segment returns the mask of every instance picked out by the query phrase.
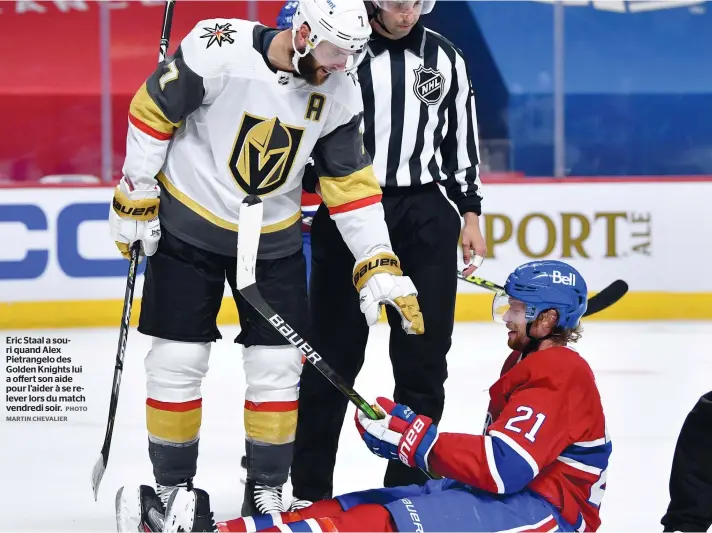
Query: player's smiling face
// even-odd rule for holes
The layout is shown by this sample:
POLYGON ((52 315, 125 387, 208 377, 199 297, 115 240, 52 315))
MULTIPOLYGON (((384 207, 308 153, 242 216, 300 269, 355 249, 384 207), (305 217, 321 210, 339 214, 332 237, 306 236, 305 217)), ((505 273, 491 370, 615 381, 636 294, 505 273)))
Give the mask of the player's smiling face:
POLYGON ((499 294, 494 298, 493 309, 493 319, 502 322, 506 325, 508 332, 507 342, 509 347, 514 350, 522 351, 528 346, 532 339, 543 339, 549 335, 555 327, 558 321, 559 315, 553 308, 543 311, 533 320, 527 335, 527 305, 520 301, 505 294, 499 294))
POLYGON ((526 320, 525 315, 526 309, 526 305, 522 302, 513 298, 509 297, 507 301, 508 307, 502 318, 508 330, 508 337, 507 342, 509 347, 514 350, 521 350, 526 346, 529 341, 526 332, 526 320))

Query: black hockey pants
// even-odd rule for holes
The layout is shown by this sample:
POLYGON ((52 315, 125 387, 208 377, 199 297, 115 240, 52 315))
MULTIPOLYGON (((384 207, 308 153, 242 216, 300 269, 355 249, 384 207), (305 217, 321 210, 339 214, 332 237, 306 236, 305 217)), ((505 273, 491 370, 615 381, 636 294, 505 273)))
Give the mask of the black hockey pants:
POLYGON ((670 494, 670 503, 666 513, 661 521, 666 532, 679 531, 684 532, 707 531, 712 524, 712 391, 701 397, 686 418, 679 435, 674 454, 669 486, 670 494))
MULTIPOLYGON (((457 247, 460 229, 460 217, 434 183, 416 188, 384 190, 383 205, 393 247, 401 262, 404 274, 410 276, 419 292, 418 299, 424 317, 425 333, 419 336, 406 334, 402 329, 398 312, 386 305, 388 321, 391 327, 389 349, 395 383, 394 401, 410 406, 416 413, 428 416, 438 423, 442 415, 444 403, 444 385, 447 375, 446 355, 451 347, 456 292, 457 247)), ((351 281, 354 259, 323 204, 315 216, 312 227, 312 267, 310 289, 310 341, 320 354, 345 381, 352 385, 363 364, 369 329, 359 308, 359 297, 351 281)), ((314 501, 333 495, 333 475, 339 438, 347 406, 347 399, 310 365, 305 364, 301 379, 299 414, 292 474, 295 497, 314 501)), ((426 482, 425 474, 395 461, 389 461, 383 485, 391 487, 426 482)), ((353 428, 353 438, 359 438, 352 424, 347 422, 347 432, 353 428)), ((391 391, 382 391, 382 396, 389 396, 391 391)))

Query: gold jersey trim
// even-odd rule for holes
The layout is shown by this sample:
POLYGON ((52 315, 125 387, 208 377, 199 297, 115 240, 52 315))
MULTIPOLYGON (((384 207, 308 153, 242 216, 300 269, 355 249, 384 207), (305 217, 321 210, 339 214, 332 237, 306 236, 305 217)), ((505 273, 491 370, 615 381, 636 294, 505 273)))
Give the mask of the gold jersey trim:
MULTIPOLYGON (((159 172, 156 178, 173 197, 202 218, 221 228, 236 232, 239 231, 238 224, 230 222, 215 215, 197 202, 175 187, 163 172, 159 172)), ((301 218, 301 210, 300 210, 284 220, 263 226, 260 233, 264 234, 275 233, 288 228, 299 221, 301 218)))
POLYGON ((163 112, 151 97, 150 98, 145 81, 134 96, 130 104, 130 114, 140 121, 154 130, 166 134, 171 134, 182 124, 172 122, 167 118, 163 112))
POLYGON ((369 197, 382 195, 382 192, 373 171, 373 167, 369 165, 346 176, 340 177, 320 177, 319 182, 323 200, 330 209, 361 200, 369 197))

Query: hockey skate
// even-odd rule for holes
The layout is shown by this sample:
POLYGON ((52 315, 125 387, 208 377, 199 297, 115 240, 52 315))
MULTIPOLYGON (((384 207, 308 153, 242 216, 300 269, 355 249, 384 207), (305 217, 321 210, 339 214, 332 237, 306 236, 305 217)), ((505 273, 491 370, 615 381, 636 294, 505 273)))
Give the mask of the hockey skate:
MULTIPOLYGON (((117 493, 115 503, 117 527, 118 532, 159 532, 164 531, 167 514, 166 510, 177 496, 181 496, 179 504, 185 500, 185 494, 192 493, 185 485, 177 486, 166 486, 158 485, 156 490, 146 484, 138 487, 121 487, 117 493)), ((203 491, 196 488, 196 498, 197 504, 193 506, 197 513, 194 518, 193 531, 214 531, 214 526, 208 524, 206 516, 210 514, 209 520, 213 520, 209 507, 209 496, 203 491)))
POLYGON ((296 498, 294 498, 289 507, 288 512, 295 512, 308 507, 312 505, 314 502, 307 500, 296 498))
POLYGON ((166 508, 163 531, 168 533, 187 532, 215 532, 217 529, 210 506, 209 497, 205 491, 200 489, 187 490, 182 488, 172 492, 166 508))
MULTIPOLYGON (((294 498, 289 507, 286 511, 293 512, 308 507, 314 503, 312 501, 294 498)), ((247 457, 242 455, 241 462, 241 470, 240 481, 242 485, 247 485, 247 457)), ((279 489, 279 494, 275 493, 274 499, 282 503, 281 487, 276 488, 271 488, 271 490, 279 489)), ((242 516, 249 516, 255 513, 245 513, 251 509, 246 508, 243 502, 242 516)), ((247 501, 248 492, 246 486, 245 495, 245 501, 247 501)), ((279 512, 277 511, 269 511, 272 512, 279 512)), ((264 484, 262 487, 266 487, 264 484)))
POLYGON ((271 486, 248 479, 245 484, 245 489, 244 498, 241 511, 241 517, 250 516, 258 514, 263 514, 280 513, 285 511, 282 496, 282 486, 271 486))
POLYGON ((116 494, 115 504, 117 528, 118 532, 133 532, 137 531, 152 532, 159 532, 163 530, 164 522, 165 506, 154 489, 150 486, 142 485, 138 487, 121 487, 116 494))

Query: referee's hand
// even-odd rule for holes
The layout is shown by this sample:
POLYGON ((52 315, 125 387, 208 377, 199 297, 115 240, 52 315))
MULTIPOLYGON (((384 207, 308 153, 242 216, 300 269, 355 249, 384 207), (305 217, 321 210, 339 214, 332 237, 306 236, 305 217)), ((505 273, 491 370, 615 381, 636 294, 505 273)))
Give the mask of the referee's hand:
POLYGON ((465 223, 462 230, 461 236, 462 256, 465 267, 463 271, 463 276, 469 276, 480 266, 487 252, 486 242, 480 228, 478 215, 474 213, 465 213, 464 217, 465 223))

